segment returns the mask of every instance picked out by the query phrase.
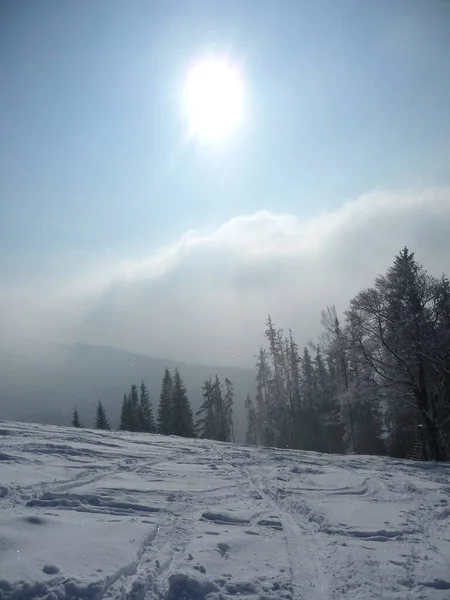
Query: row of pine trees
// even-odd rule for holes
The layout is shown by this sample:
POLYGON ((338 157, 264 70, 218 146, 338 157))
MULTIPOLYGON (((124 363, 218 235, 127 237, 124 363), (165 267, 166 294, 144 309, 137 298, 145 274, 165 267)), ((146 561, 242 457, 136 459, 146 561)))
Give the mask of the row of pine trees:
MULTIPOLYGON (((122 403, 119 430, 134 432, 159 433, 165 435, 175 435, 188 438, 199 437, 222 441, 234 441, 233 412, 234 394, 232 382, 226 377, 225 382, 225 392, 218 376, 205 380, 202 389, 204 401, 197 414, 198 420, 194 424, 194 416, 184 383, 177 368, 172 374, 167 367, 162 378, 161 389, 156 419, 147 386, 143 380, 139 387, 135 384, 131 385, 129 392, 124 394, 122 403)), ((109 430, 110 426, 106 411, 100 399, 97 405, 95 420, 95 428, 109 430)), ((83 427, 77 407, 72 415, 72 425, 78 428, 83 427)))
POLYGON ((288 336, 276 328, 269 315, 265 333, 266 347, 262 347, 257 358, 256 390, 254 396, 246 398, 247 420, 247 443, 337 453, 382 454, 408 458, 412 456, 418 428, 423 432, 425 441, 423 458, 442 460, 450 457, 450 282, 446 277, 436 278, 429 275, 406 248, 396 258, 387 273, 376 278, 373 287, 362 291, 353 299, 341 322, 334 307, 322 311, 322 330, 317 343, 311 343, 300 352, 290 330, 288 336))

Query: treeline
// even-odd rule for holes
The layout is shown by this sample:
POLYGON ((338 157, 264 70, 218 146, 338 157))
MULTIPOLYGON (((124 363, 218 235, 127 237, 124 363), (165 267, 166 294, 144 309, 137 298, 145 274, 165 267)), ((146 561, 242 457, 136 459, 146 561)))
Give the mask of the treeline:
POLYGON ((265 335, 267 347, 261 348, 257 360, 256 390, 253 397, 248 396, 246 402, 248 422, 247 443, 337 453, 382 454, 411 458, 419 426, 424 436, 423 459, 444 460, 449 457, 450 441, 450 281, 445 277, 433 278, 416 260, 413 254, 405 247, 385 274, 376 278, 373 287, 362 291, 350 302, 341 322, 334 307, 322 311, 322 331, 316 343, 311 343, 300 352, 290 330, 288 337, 275 327, 269 315, 265 335))
MULTIPOLYGON (((202 389, 204 401, 197 414, 198 420, 194 423, 194 416, 184 383, 177 368, 173 374, 166 367, 162 380, 156 417, 146 384, 142 381, 139 387, 135 384, 131 385, 128 393, 124 394, 122 401, 119 430, 135 432, 157 433, 165 435, 175 435, 188 438, 199 437, 222 441, 234 441, 233 414, 234 395, 232 382, 226 377, 225 382, 225 391, 218 376, 205 380, 202 389)), ((95 428, 110 430, 109 420, 102 402, 98 400, 95 419, 95 428)), ((83 427, 78 410, 75 406, 72 418, 72 425, 78 428, 83 427)))

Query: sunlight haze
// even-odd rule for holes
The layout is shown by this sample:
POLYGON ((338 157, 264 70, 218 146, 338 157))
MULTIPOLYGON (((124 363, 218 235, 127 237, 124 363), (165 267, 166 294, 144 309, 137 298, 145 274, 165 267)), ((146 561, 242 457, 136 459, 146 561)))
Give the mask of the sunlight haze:
POLYGON ((346 1, 255 3, 245 1, 131 2, 64 3, 50 0, 37 4, 30 2, 1 3, 0 12, 0 315, 3 346, 56 341, 102 344, 177 360, 252 366, 269 312, 280 327, 292 327, 301 345, 317 335, 322 307, 332 303, 342 312, 353 295, 388 267, 397 251, 407 244, 435 275, 448 270, 450 213, 450 61, 450 4, 443 2, 408 1, 365 3, 346 1))

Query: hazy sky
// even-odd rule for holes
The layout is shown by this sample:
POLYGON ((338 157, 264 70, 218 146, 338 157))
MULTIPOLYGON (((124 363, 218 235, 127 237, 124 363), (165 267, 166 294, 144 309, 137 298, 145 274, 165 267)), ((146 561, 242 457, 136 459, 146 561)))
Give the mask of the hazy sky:
POLYGON ((272 312, 279 326, 292 326, 302 344, 319 329, 320 309, 329 302, 344 310, 350 297, 388 266, 394 255, 407 243, 432 272, 450 271, 450 2, 434 0, 197 1, 19 0, 0 3, 0 327, 8 333, 7 341, 26 336, 105 343, 176 359, 251 363, 260 343, 266 312, 272 312), (191 62, 212 54, 227 58, 238 67, 243 78, 245 105, 243 123, 222 143, 208 144, 187 138, 182 102, 183 83, 191 62))

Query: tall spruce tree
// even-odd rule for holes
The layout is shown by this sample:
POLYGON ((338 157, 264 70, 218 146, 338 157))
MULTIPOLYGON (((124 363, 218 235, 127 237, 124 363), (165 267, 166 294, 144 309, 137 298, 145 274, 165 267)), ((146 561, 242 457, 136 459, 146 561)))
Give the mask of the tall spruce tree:
POLYGON ((173 383, 172 376, 168 368, 166 366, 162 381, 158 410, 157 423, 157 432, 164 435, 171 435, 173 427, 173 417, 172 394, 173 383))
POLYGON ((226 422, 226 415, 224 401, 223 402, 222 386, 221 381, 216 373, 213 385, 214 406, 216 415, 217 427, 217 435, 216 439, 219 441, 227 441, 226 422))
POLYGON ((256 410, 252 400, 249 393, 246 398, 245 405, 247 413, 247 422, 246 443, 252 445, 257 445, 258 441, 258 423, 256 410))
POLYGON ((292 446, 297 449, 302 447, 302 411, 304 407, 301 384, 301 375, 300 371, 301 359, 299 353, 299 348, 295 341, 291 330, 289 330, 289 339, 287 353, 289 366, 292 400, 291 426, 292 434, 292 446))
POLYGON ((172 434, 183 437, 195 437, 195 429, 193 419, 193 414, 184 383, 177 368, 176 368, 174 373, 172 391, 172 413, 173 417, 172 424, 172 434))
POLYGON ((257 438, 259 443, 264 446, 270 446, 274 444, 274 433, 272 425, 272 397, 270 383, 272 379, 272 372, 270 366, 267 351, 261 346, 257 359, 256 367, 257 371, 256 380, 256 403, 257 425, 258 434, 257 438))
POLYGON ((130 431, 136 432, 140 430, 140 424, 139 420, 140 416, 139 411, 139 392, 137 384, 132 384, 130 388, 128 399, 129 400, 130 422, 130 431))
POLYGON ((153 413, 153 408, 150 399, 149 393, 144 381, 141 382, 140 391, 138 412, 139 418, 139 430, 143 432, 151 433, 155 433, 156 429, 153 413))
POLYGON ((80 420, 79 413, 77 407, 75 407, 73 412, 72 419, 72 426, 78 428, 82 428, 82 425, 80 420))
POLYGON ((120 423, 119 430, 131 431, 132 425, 131 413, 130 408, 130 404, 128 396, 124 394, 122 402, 121 411, 120 423))
POLYGON ((198 412, 196 413, 199 418, 196 428, 200 437, 222 441, 231 441, 234 435, 233 428, 233 385, 228 378, 225 379, 226 391, 225 396, 223 396, 222 383, 216 374, 214 381, 210 378, 205 381, 202 387, 204 401, 198 412))
POLYGON ((109 422, 107 417, 106 412, 101 401, 102 400, 98 400, 97 410, 96 413, 95 428, 98 429, 109 430, 110 428, 109 422))
POLYGON ((269 381, 269 385, 271 392, 271 401, 270 411, 272 424, 275 437, 274 444, 280 447, 285 447, 289 446, 289 427, 288 404, 288 395, 286 391, 286 384, 285 377, 286 371, 285 364, 284 343, 282 330, 276 330, 269 314, 266 324, 265 336, 269 344, 269 354, 272 364, 272 377, 269 381))
POLYGON ((309 349, 305 346, 303 353, 303 357, 301 361, 301 372, 304 403, 307 408, 311 409, 315 406, 315 402, 317 398, 317 390, 314 367, 309 349))
POLYGON ((207 378, 202 385, 202 395, 205 400, 196 414, 199 418, 196 425, 197 432, 200 437, 210 439, 218 439, 218 431, 216 413, 214 401, 214 390, 211 378, 207 378))
POLYGON ((234 394, 234 389, 233 384, 228 377, 225 380, 225 394, 224 401, 225 419, 225 423, 226 441, 235 442, 234 427, 233 416, 234 394))

